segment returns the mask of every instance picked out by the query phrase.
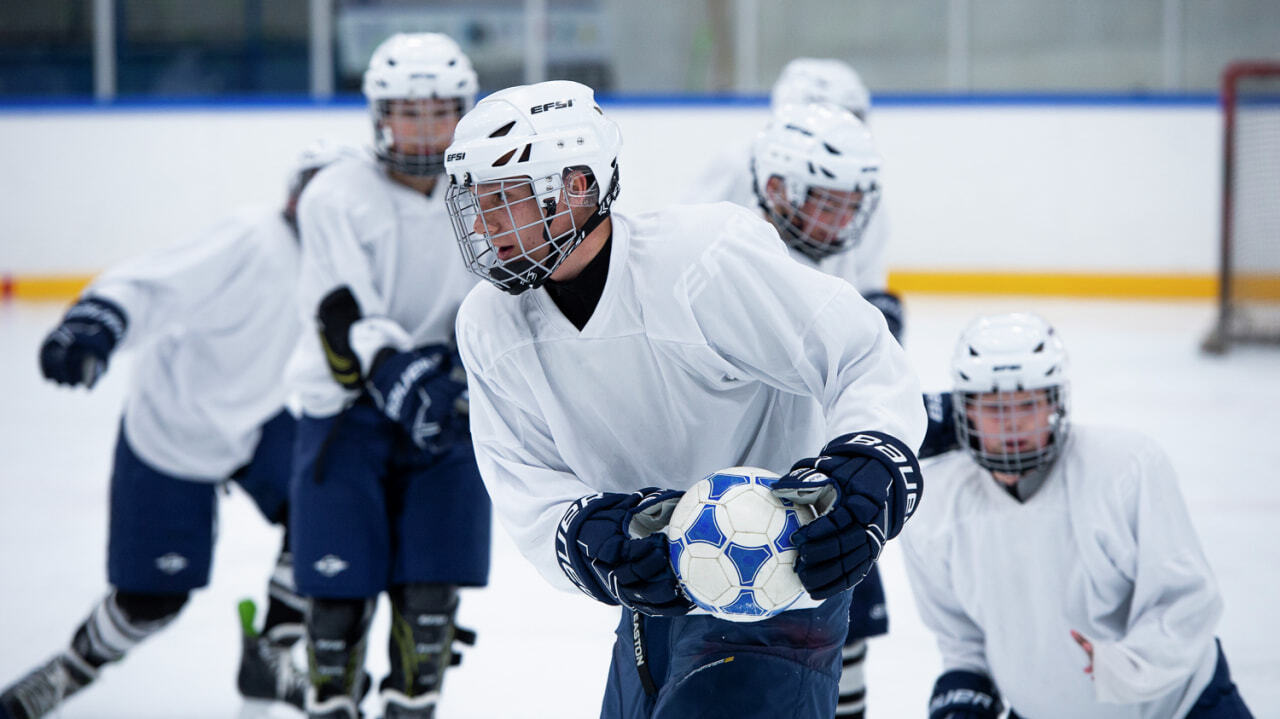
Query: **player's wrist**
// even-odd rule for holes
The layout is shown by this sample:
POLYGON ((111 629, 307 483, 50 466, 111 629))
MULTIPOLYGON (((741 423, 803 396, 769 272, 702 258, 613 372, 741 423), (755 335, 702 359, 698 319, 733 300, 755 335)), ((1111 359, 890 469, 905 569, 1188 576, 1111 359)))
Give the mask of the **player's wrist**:
POLYGON ((77 340, 102 360, 106 360, 117 345, 124 339, 128 326, 127 314, 119 305, 110 300, 95 296, 86 296, 70 307, 62 319, 62 325, 70 328, 77 340))
POLYGON ((861 431, 838 436, 827 444, 814 464, 815 468, 830 475, 840 489, 842 501, 851 495, 859 495, 884 504, 886 511, 884 532, 887 540, 897 535, 918 506, 923 486, 919 464, 915 452, 902 441, 887 433, 876 431, 861 431), (863 476, 855 462, 848 461, 864 458, 878 464, 885 472, 873 480, 863 476))
POLYGON ((557 526, 555 551, 559 567, 566 577, 585 594, 608 605, 619 605, 618 600, 600 583, 588 557, 579 541, 579 535, 586 520, 616 503, 622 495, 614 493, 599 493, 579 498, 568 507, 557 526))
POLYGON ((668 615, 687 613, 693 605, 681 592, 667 556, 666 539, 657 532, 665 525, 681 492, 647 487, 632 493, 602 493, 584 496, 570 505, 560 521, 556 535, 556 556, 562 572, 584 593, 608 605, 623 605, 645 614, 668 615))

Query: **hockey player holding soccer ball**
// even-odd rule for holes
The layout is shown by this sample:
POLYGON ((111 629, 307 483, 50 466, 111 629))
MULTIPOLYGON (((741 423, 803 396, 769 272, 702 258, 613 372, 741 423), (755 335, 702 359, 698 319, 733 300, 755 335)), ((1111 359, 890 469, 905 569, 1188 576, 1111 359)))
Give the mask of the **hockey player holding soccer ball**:
POLYGON ((931 497, 903 538, 910 580, 924 621, 936 635, 945 672, 937 679, 928 712, 932 719, 996 719, 1007 703, 1010 717, 1054 718, 1235 719, 1251 716, 1231 680, 1226 660, 1213 634, 1223 605, 1165 454, 1148 437, 1126 430, 1070 424, 1067 361, 1062 341, 1044 320, 1028 313, 980 317, 961 334, 952 362, 955 429, 966 452, 954 452, 928 464, 931 497))
POLYGON ((480 468, 500 516, 528 559, 555 585, 623 609, 601 716, 605 717, 831 717, 835 711, 842 645, 847 631, 850 589, 874 566, 884 542, 896 535, 915 509, 922 486, 913 450, 923 438, 925 418, 917 381, 879 313, 848 284, 791 260, 773 227, 748 210, 727 204, 680 206, 630 217, 610 212, 619 189, 621 133, 580 83, 557 81, 507 89, 484 98, 460 123, 446 159, 449 209, 467 266, 486 280, 469 295, 458 315, 458 342, 469 376, 472 433, 480 468), (775 496, 816 508, 822 515, 795 533, 797 573, 807 594, 792 609, 754 623, 729 622, 695 608, 678 585, 663 530, 683 491, 711 472, 738 464, 787 473, 773 485, 775 496))
MULTIPOLYGON (((110 590, 76 630, 68 648, 0 693, 0 719, 32 719, 43 716, 96 679, 101 670, 174 620, 192 593, 209 582, 218 486, 230 478, 246 490, 268 521, 283 524, 287 517, 288 477, 296 422, 285 410, 281 377, 300 330, 294 306, 299 257, 295 210, 299 194, 318 170, 342 157, 345 149, 319 141, 303 152, 291 174, 285 208, 247 208, 229 216, 196 239, 116 266, 96 278, 41 345, 39 361, 44 377, 61 385, 93 387, 117 349, 137 349, 135 376, 126 398, 111 477, 107 572, 110 590)), ((307 680, 291 663, 288 650, 303 635, 302 601, 294 591, 287 535, 268 589, 269 605, 263 629, 245 634, 238 686, 245 697, 286 701, 301 706, 307 680)))
POLYGON ((434 715, 446 670, 459 659, 454 643, 473 640, 455 621, 460 587, 485 586, 489 567, 490 507, 467 435, 465 373, 450 346, 458 306, 477 281, 458 261, 444 202, 443 158, 459 118, 473 104, 478 82, 467 56, 444 34, 395 34, 375 49, 362 85, 374 123, 376 156, 346 160, 327 168, 306 191, 298 208, 303 244, 300 307, 306 326, 291 368, 290 383, 301 396, 291 518, 298 588, 311 600, 307 623, 312 685, 306 706, 310 718, 356 719, 367 685, 364 665, 370 623, 378 594, 388 592, 392 609, 391 672, 378 687, 386 719, 426 719, 434 715))

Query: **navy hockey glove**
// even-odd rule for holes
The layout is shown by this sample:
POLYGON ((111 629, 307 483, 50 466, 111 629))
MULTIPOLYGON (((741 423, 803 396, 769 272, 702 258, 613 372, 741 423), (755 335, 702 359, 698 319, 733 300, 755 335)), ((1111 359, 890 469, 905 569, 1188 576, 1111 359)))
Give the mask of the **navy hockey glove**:
POLYGON ((864 298, 882 313, 893 337, 901 344, 904 319, 903 307, 900 299, 896 294, 886 291, 868 292, 864 298))
POLYGON ((801 460, 773 485, 773 492, 779 497, 801 504, 812 505, 819 516, 793 534, 798 553, 796 570, 805 589, 814 599, 824 599, 855 586, 867 573, 877 560, 885 542, 898 534, 917 506, 922 488, 919 466, 914 453, 897 438, 879 432, 859 432, 844 435, 833 440, 824 447, 820 456, 801 460))
POLYGON ((694 606, 683 593, 669 560, 667 540, 659 531, 669 522, 671 514, 683 492, 647 487, 630 494, 606 493, 587 496, 574 503, 561 519, 556 536, 557 556, 562 570, 583 592, 608 605, 622 605, 643 614, 672 616, 687 614, 694 606))
POLYGON ((959 448, 953 411, 953 400, 950 392, 927 394, 923 396, 928 418, 927 430, 918 455, 921 460, 943 454, 959 448))
POLYGON ((101 298, 89 297, 79 301, 68 310, 60 323, 45 339, 40 350, 40 362, 43 375, 56 383, 73 386, 79 384, 92 388, 106 367, 111 353, 124 336, 128 323, 124 311, 117 304, 101 298))
POLYGON ((999 693, 990 679, 986 676, 975 672, 960 670, 953 670, 945 673, 938 678, 934 686, 929 707, 929 719, 997 719, 1002 709, 999 693))
POLYGON ((378 407, 392 421, 400 425, 419 448, 434 454, 442 453, 467 432, 467 417, 457 415, 456 404, 466 391, 466 376, 452 371, 449 352, 445 345, 429 345, 420 348, 399 352, 385 347, 372 362, 372 370, 365 384, 368 393, 378 407))

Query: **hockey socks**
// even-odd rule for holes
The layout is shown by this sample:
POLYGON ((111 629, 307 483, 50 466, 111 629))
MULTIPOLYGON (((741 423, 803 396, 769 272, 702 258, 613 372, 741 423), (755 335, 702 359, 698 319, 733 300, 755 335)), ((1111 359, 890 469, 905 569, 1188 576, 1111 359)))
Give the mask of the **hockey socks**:
POLYGON ((70 647, 7 688, 0 695, 0 711, 7 713, 9 719, 36 719, 49 713, 65 700, 95 680, 100 667, 107 663, 119 660, 131 649, 146 638, 164 628, 175 618, 187 599, 187 595, 151 595, 113 591, 94 607, 89 616, 75 632, 70 647))
POLYGON ((113 591, 94 608, 89 617, 78 629, 72 641, 72 650, 95 668, 120 659, 131 649, 143 640, 167 626, 177 615, 187 599, 187 595, 152 595, 113 591))
POLYGON ((838 719, 863 719, 865 715, 866 684, 863 664, 867 654, 867 642, 864 640, 845 645, 842 649, 842 671, 839 682, 839 693, 835 716, 838 719))

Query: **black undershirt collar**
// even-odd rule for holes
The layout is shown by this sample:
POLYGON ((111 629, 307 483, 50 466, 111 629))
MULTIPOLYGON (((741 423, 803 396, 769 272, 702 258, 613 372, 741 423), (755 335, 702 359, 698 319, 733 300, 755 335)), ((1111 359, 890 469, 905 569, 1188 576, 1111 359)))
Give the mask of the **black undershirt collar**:
POLYGON ((575 278, 561 282, 548 279, 544 285, 548 294, 557 307, 580 332, 590 319, 603 293, 608 273, 611 250, 611 234, 605 241, 600 250, 575 278))

